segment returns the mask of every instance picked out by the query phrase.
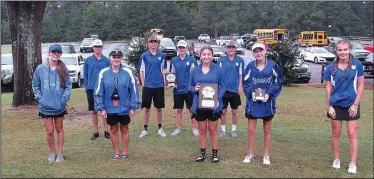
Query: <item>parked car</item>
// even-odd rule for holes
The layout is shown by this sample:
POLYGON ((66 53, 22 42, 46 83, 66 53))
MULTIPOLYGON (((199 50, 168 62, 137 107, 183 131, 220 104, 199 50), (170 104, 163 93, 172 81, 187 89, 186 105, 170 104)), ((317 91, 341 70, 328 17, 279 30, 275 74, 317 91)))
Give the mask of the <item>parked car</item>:
POLYGON ((189 46, 189 50, 191 57, 192 55, 195 59, 199 60, 200 58, 200 52, 201 48, 205 45, 205 43, 197 42, 191 42, 193 43, 189 46))
POLYGON ((251 35, 249 39, 245 39, 243 42, 242 47, 247 49, 251 50, 252 45, 256 42, 257 42, 257 36, 255 35, 251 35))
POLYGON ((311 71, 309 65, 305 63, 303 59, 299 56, 294 56, 294 67, 293 67, 296 72, 296 81, 300 81, 304 83, 308 83, 310 81, 311 77, 311 71))
POLYGON ((352 54, 353 58, 360 60, 361 62, 365 62, 366 56, 368 56, 370 53, 370 51, 364 49, 362 45, 357 43, 352 43, 351 56, 352 54))
POLYGON ((249 63, 255 60, 255 58, 251 58, 248 56, 243 55, 245 54, 239 54, 241 55, 237 55, 242 58, 243 58, 244 64, 244 70, 246 68, 249 63))
MULTIPOLYGON (((370 65, 374 64, 374 58, 373 60, 374 56, 373 58, 373 52, 371 53, 370 54, 366 56, 365 61, 364 63, 366 64, 370 64, 370 65)), ((373 75, 372 68, 373 70, 373 66, 365 65, 365 70, 369 70, 370 71, 371 69, 371 72, 368 72, 368 74, 373 75)))
POLYGON ((176 36, 173 38, 175 45, 179 42, 178 41, 182 40, 186 40, 185 36, 176 36))
POLYGON ((235 41, 239 38, 240 38, 240 34, 238 33, 234 33, 230 34, 231 39, 235 41))
POLYGON ((208 40, 211 40, 211 37, 207 34, 200 34, 198 37, 198 41, 200 42, 204 42, 208 40))
POLYGON ((66 56, 65 54, 61 56, 60 60, 62 60, 65 64, 68 69, 70 74, 70 78, 74 88, 80 88, 81 86, 81 74, 83 74, 83 70, 81 70, 83 65, 82 61, 78 58, 76 56, 67 54, 66 56))
POLYGON ((160 38, 159 49, 164 53, 165 53, 167 61, 168 60, 169 60, 175 56, 177 55, 177 50, 175 45, 172 39, 168 38, 162 38, 161 40, 160 38))
POLYGON ((251 38, 251 36, 240 36, 240 38, 236 39, 236 42, 238 47, 242 47, 242 46, 244 43, 244 41, 252 39, 251 38))
POLYGON ((10 54, 2 54, 1 57, 1 85, 3 86, 7 86, 12 92, 14 88, 13 78, 14 80, 13 62, 13 58, 12 53, 8 53, 10 54))
POLYGON ((93 48, 93 41, 96 39, 92 38, 84 38, 80 46, 80 52, 83 53, 89 51, 93 52, 94 51, 93 48))
POLYGON ((227 42, 231 40, 230 36, 219 36, 217 40, 216 41, 216 45, 225 46, 227 45, 225 44, 229 43, 227 42))
POLYGON ((213 50, 213 62, 216 63, 218 62, 220 57, 225 55, 226 53, 225 47, 224 49, 223 47, 216 45, 211 45, 211 47, 213 50))
POLYGON ((311 61, 315 63, 330 63, 334 61, 335 57, 336 56, 325 49, 326 48, 320 47, 309 47, 304 50, 300 52, 300 57, 307 61, 311 61))

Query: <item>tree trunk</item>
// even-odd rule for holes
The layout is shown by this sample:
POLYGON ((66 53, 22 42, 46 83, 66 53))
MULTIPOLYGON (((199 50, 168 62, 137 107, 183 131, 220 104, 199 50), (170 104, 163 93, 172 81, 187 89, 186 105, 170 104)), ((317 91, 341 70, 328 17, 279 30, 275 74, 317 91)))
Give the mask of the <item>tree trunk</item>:
POLYGON ((41 50, 42 28, 45 6, 46 8, 46 2, 36 1, 6 1, 8 9, 11 32, 14 73, 14 88, 13 101, 12 105, 15 107, 25 105, 34 104, 34 97, 32 89, 32 83, 33 73, 38 64, 42 63, 41 50))

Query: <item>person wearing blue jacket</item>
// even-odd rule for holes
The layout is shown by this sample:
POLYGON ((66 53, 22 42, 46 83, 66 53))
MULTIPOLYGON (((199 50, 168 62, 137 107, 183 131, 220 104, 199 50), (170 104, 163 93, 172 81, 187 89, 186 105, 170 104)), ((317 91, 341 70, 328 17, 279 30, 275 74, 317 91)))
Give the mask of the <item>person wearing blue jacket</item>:
POLYGON ((193 116, 198 122, 199 134, 200 155, 194 162, 204 162, 206 155, 206 140, 207 127, 210 133, 212 150, 213 155, 212 162, 215 163, 219 162, 218 153, 218 120, 222 112, 223 104, 222 98, 226 90, 226 85, 225 83, 222 68, 212 62, 213 58, 213 49, 209 46, 205 46, 201 48, 200 53, 201 64, 193 69, 190 76, 189 91, 194 93, 192 108, 193 116), (200 89, 202 83, 211 84, 216 84, 218 87, 218 92, 211 93, 209 96, 212 94, 217 93, 218 106, 215 108, 199 108, 199 91, 205 89, 200 89))
POLYGON ((227 56, 220 57, 218 64, 222 67, 225 78, 225 80, 227 87, 225 94, 223 97, 223 108, 221 120, 221 129, 219 133, 220 139, 226 135, 225 122, 226 124, 226 115, 229 102, 231 107, 232 121, 232 127, 231 136, 235 138, 239 137, 238 136, 237 127, 237 110, 241 103, 240 94, 242 87, 242 74, 244 66, 244 60, 240 57, 236 55, 236 42, 232 40, 229 40, 226 46, 227 48, 227 56))
MULTIPOLYGON (((177 109, 176 118, 176 125, 177 127, 172 134, 172 136, 177 136, 182 132, 181 128, 182 122, 182 114, 184 106, 184 103, 186 103, 186 107, 190 113, 190 117, 192 117, 192 112, 191 108, 193 99, 193 93, 190 91, 188 91, 188 88, 191 70, 198 65, 196 59, 186 54, 187 44, 186 40, 180 40, 177 44, 178 52, 179 52, 178 56, 172 57, 170 65, 169 72, 172 72, 176 74, 176 83, 173 90, 174 109, 177 109)), ((192 118, 192 132, 195 136, 199 136, 196 119, 192 118)))
POLYGON ((276 99, 279 95, 282 89, 283 78, 279 66, 273 61, 269 59, 266 59, 266 49, 263 43, 255 43, 252 47, 252 51, 256 59, 255 61, 250 62, 244 71, 243 76, 243 91, 245 94, 246 98, 245 117, 248 118, 248 155, 244 158, 243 163, 250 163, 254 162, 254 155, 253 153, 257 119, 259 118, 263 119, 264 139, 264 151, 263 164, 270 165, 270 160, 269 153, 271 145, 271 122, 276 112, 276 99), (265 97, 261 100, 257 100, 255 96, 261 96, 265 97))
POLYGON ((148 45, 149 49, 141 55, 138 63, 138 67, 140 76, 140 80, 143 88, 142 93, 142 102, 141 107, 144 108, 144 128, 140 131, 139 137, 143 137, 148 135, 148 125, 152 100, 157 111, 158 129, 158 135, 165 138, 166 134, 162 127, 162 110, 165 106, 164 85, 165 84, 164 73, 166 72, 166 68, 165 55, 162 51, 158 49, 158 40, 155 35, 151 35, 148 39, 148 45))
POLYGON ((66 109, 66 103, 70 98, 72 86, 69 72, 66 66, 60 59, 62 53, 62 49, 60 45, 56 44, 49 47, 48 58, 41 64, 35 70, 32 83, 32 87, 35 99, 38 103, 39 115, 43 120, 44 126, 46 129, 46 136, 49 148, 51 153, 47 160, 50 162, 60 162, 64 161, 63 149, 64 139, 64 134, 63 125, 64 115, 67 114, 66 109), (54 129, 56 130, 57 136, 57 142, 58 148, 56 154, 55 144, 54 129))
POLYGON ((130 69, 121 65, 123 54, 119 49, 115 49, 109 53, 112 65, 103 69, 99 73, 98 82, 96 83, 94 96, 95 100, 95 110, 99 112, 103 118, 107 120, 107 122, 110 126, 110 137, 114 152, 113 160, 117 160, 120 158, 119 153, 119 139, 118 130, 121 130, 121 138, 123 150, 122 151, 122 160, 128 160, 128 150, 129 138, 128 125, 135 114, 135 110, 140 108, 139 92, 137 83, 130 69))
MULTIPOLYGON (((91 140, 95 140, 100 137, 98 130, 98 116, 97 111, 94 110, 94 88, 97 82, 99 72, 104 68, 105 68, 111 65, 110 60, 102 54, 103 44, 101 40, 97 39, 96 38, 93 42, 94 55, 93 53, 93 55, 86 58, 84 64, 84 78, 85 88, 87 96, 88 106, 88 111, 92 111, 92 118, 94 134, 91 138, 91 140)), ((104 137, 108 139, 110 139, 110 135, 108 131, 108 126, 105 119, 104 121, 103 119, 104 131, 104 137)))
POLYGON ((363 66, 360 61, 351 57, 351 50, 352 46, 349 41, 341 40, 337 42, 336 48, 337 56, 334 62, 329 65, 324 73, 323 79, 326 81, 326 93, 328 110, 327 115, 331 119, 332 135, 331 143, 334 159, 332 167, 338 169, 340 168, 340 137, 343 119, 347 121, 347 132, 349 137, 350 157, 351 161, 349 165, 348 172, 354 174, 358 171, 356 166, 358 151, 358 141, 357 130, 358 120, 360 117, 360 101, 362 97, 364 88, 364 75, 363 66))

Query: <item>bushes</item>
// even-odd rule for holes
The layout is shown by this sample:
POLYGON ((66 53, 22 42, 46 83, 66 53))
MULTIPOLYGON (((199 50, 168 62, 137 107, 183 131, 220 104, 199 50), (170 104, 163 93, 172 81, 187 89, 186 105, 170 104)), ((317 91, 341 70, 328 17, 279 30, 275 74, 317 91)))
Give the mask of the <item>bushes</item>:
POLYGON ((147 43, 148 35, 144 35, 144 36, 133 37, 130 41, 125 52, 124 58, 123 60, 130 66, 135 68, 133 71, 134 75, 138 76, 139 73, 138 68, 138 64, 140 57, 147 49, 147 43))

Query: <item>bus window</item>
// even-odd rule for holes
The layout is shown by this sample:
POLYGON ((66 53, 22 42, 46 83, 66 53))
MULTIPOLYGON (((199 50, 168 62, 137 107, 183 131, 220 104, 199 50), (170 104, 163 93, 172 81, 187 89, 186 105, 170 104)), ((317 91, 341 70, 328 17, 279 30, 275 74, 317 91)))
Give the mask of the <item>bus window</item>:
POLYGON ((323 36, 322 35, 318 35, 318 39, 323 39, 323 36))

